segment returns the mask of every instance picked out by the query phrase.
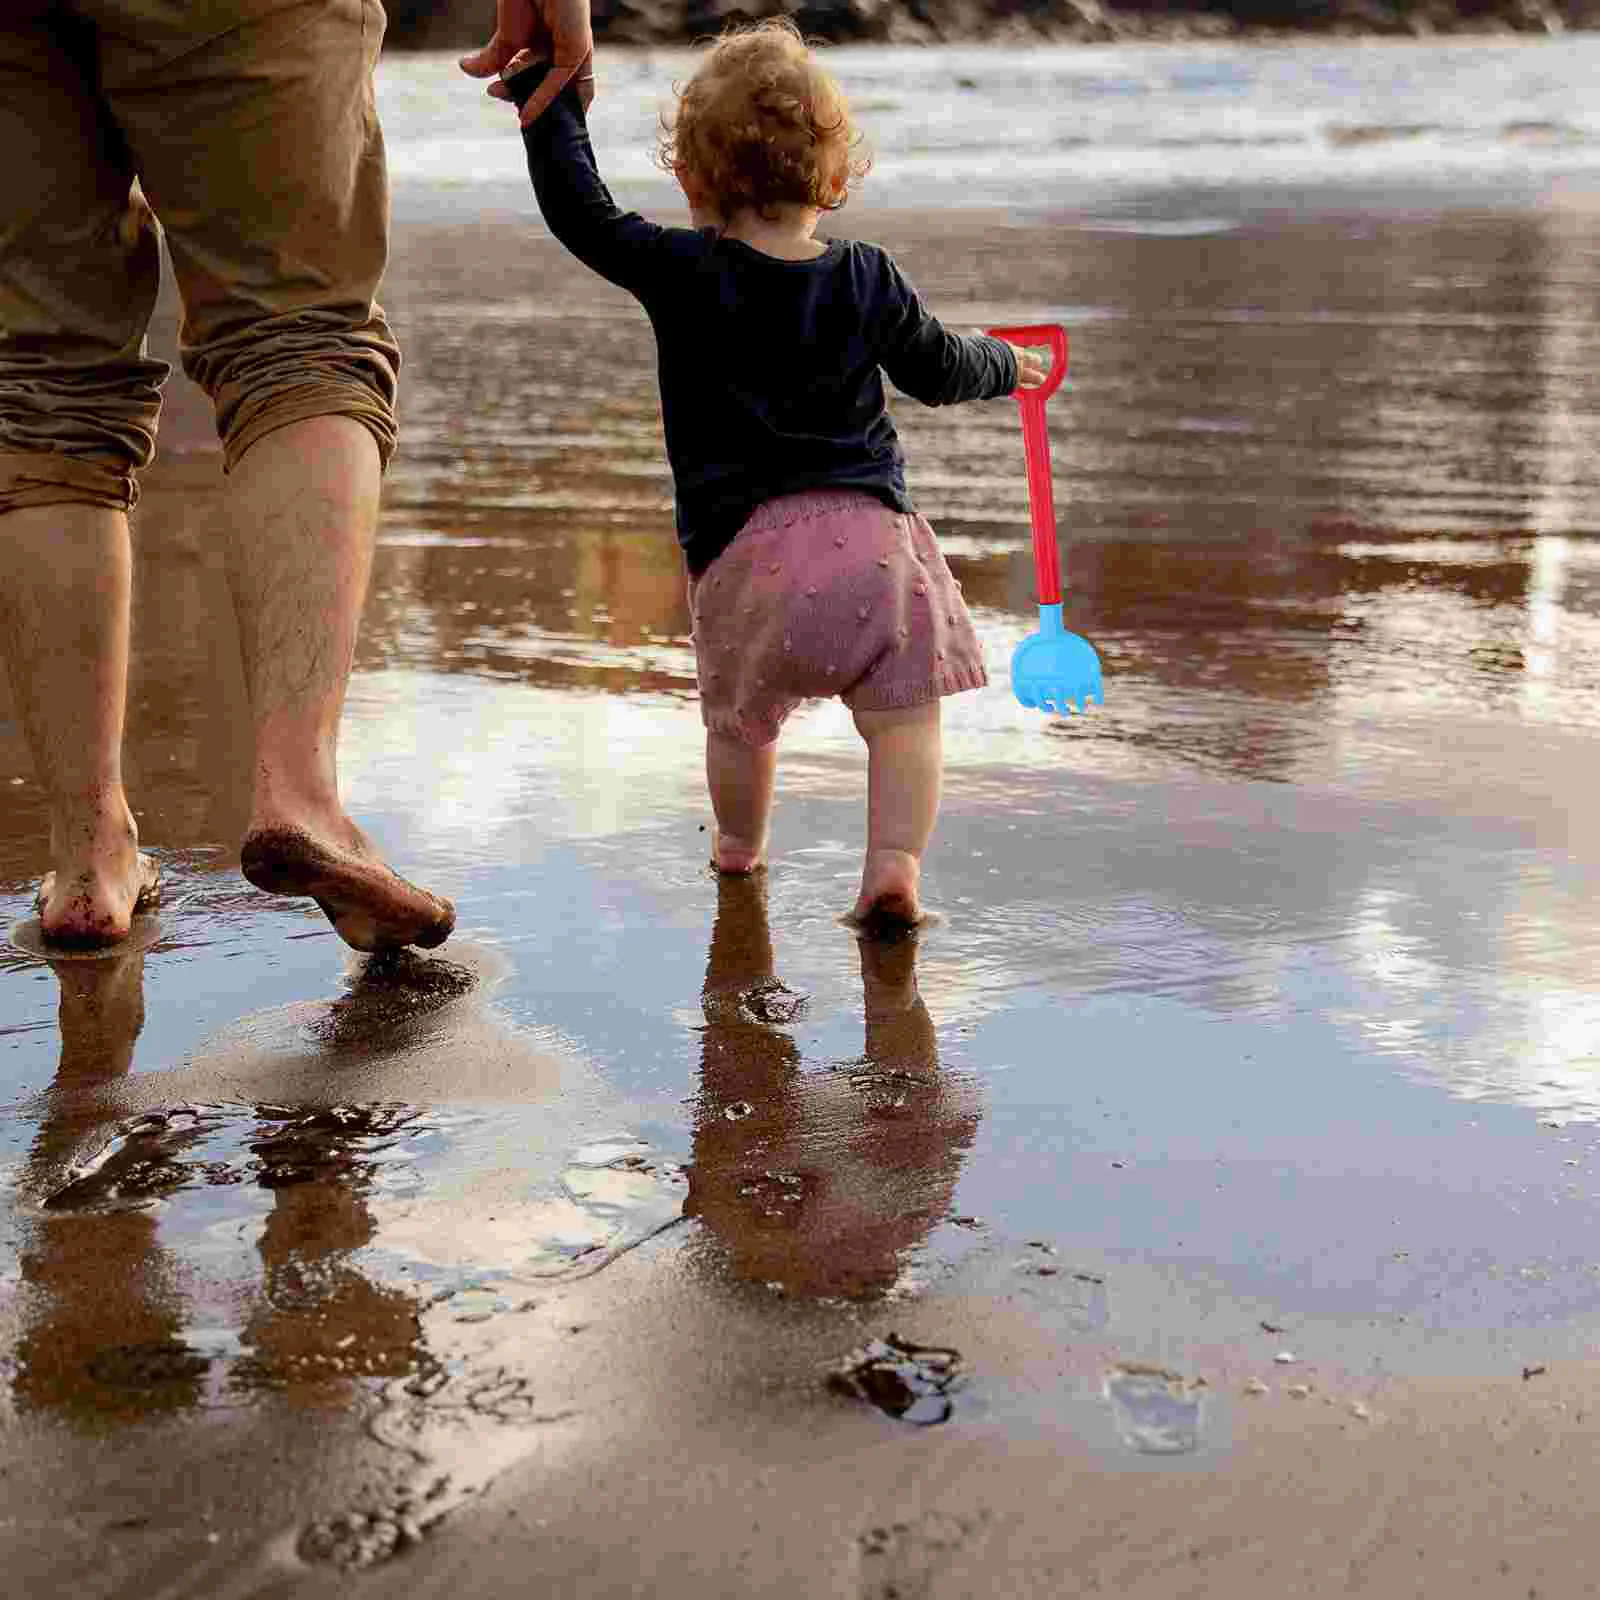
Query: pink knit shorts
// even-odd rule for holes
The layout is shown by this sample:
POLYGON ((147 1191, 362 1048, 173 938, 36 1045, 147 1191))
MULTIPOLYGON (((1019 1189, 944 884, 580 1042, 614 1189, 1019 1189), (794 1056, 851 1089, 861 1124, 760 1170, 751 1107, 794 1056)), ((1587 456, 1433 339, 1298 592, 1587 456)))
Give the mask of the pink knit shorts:
POLYGON ((758 746, 774 742, 786 717, 805 699, 838 697, 853 710, 881 710, 911 706, 987 684, 982 652, 968 609, 925 517, 899 513, 863 492, 828 490, 779 497, 757 508, 725 552, 689 588, 703 721, 708 728, 758 746))

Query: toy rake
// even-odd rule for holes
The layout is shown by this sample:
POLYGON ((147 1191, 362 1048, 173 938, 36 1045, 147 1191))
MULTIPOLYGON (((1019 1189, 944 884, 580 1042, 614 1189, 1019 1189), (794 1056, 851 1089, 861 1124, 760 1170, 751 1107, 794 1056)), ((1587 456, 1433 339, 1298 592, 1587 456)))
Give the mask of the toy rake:
POLYGON ((1046 403, 1067 375, 1068 349, 1066 331, 1056 324, 990 328, 990 335, 1018 345, 1048 345, 1052 354, 1051 372, 1040 386, 1015 390, 1023 426, 1040 625, 1038 630, 1019 643, 1013 656, 1011 673, 1014 695, 1024 707, 1064 713, 1103 701, 1102 663, 1089 641, 1065 630, 1049 444, 1045 413, 1046 403))

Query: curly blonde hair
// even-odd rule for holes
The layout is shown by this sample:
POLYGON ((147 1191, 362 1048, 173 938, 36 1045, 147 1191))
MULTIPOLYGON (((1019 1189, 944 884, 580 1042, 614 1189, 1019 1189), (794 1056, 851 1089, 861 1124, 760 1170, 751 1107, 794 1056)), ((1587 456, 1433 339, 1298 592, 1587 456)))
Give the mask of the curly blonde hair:
POLYGON ((865 175, 871 161, 861 153, 844 94, 833 77, 819 63, 796 26, 784 17, 730 30, 717 41, 687 85, 677 88, 676 115, 662 120, 657 159, 682 182, 695 184, 725 221, 745 207, 770 220, 776 206, 787 203, 834 210, 846 203, 850 185, 865 175))

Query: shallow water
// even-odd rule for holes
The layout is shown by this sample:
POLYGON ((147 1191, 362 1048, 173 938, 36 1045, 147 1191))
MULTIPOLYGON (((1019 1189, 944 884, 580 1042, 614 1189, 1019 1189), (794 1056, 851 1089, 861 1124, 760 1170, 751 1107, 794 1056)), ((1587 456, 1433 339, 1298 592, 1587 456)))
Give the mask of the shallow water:
MULTIPOLYGON (((181 452, 151 476, 139 526, 140 606, 129 746, 135 800, 169 882, 155 942, 121 960, 44 965, 20 942, 0 949, 0 1146, 8 1211, 0 1242, 0 1338, 13 1413, 100 1428, 151 1414, 295 1403, 339 1409, 460 1362, 458 1342, 673 1226, 709 1299, 743 1283, 768 1294, 775 1327, 810 1303, 932 1301, 996 1263, 1048 1301, 1069 1336, 1111 1342, 1134 1373, 1174 1369, 1178 1412, 1140 1421, 1144 1390, 1112 1379, 1106 1430, 1158 1455, 1201 1447, 1192 1352, 1229 1345, 1269 1375, 1286 1326, 1301 1360, 1373 1373, 1503 1370, 1587 1348, 1600 1308, 1600 1004, 1593 708, 1600 679, 1600 482, 1591 445, 1600 393, 1591 305, 1600 214, 1573 202, 1146 234, 988 214, 867 217, 951 321, 1061 317, 1073 334, 1073 389, 1052 411, 1072 626, 1106 661, 1107 706, 1065 724, 1020 711, 1004 687, 1005 658, 1031 624, 1020 433, 1010 403, 899 414, 916 488, 974 608, 996 682, 949 704, 949 800, 928 883, 941 919, 914 947, 863 950, 842 926, 862 838, 859 752, 838 706, 804 711, 787 742, 772 877, 765 891, 709 878, 691 657, 642 319, 522 230, 443 217, 402 227, 387 297, 409 352, 407 408, 343 741, 350 804, 404 869, 458 899, 457 938, 401 979, 352 966, 318 915, 250 892, 232 859, 248 757, 215 541, 215 458, 181 452)), ((24 922, 45 819, 14 721, 0 722, 0 918, 24 922)), ((967 1352, 970 1382, 952 1406, 1007 1407, 967 1352)), ((354 1561, 361 1529, 331 1522, 311 1542, 354 1561)), ((383 1527, 426 1516, 403 1496, 383 1527)))

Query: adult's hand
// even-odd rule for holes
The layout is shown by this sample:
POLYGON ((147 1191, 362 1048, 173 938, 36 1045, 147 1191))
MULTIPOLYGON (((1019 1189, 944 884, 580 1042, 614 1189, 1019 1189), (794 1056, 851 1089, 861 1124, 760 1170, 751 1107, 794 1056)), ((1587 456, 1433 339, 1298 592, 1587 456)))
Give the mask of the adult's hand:
POLYGON ((509 98, 498 76, 518 56, 552 61, 552 69, 520 114, 524 127, 538 118, 569 81, 576 79, 585 109, 593 99, 592 34, 590 0, 496 0, 496 28, 488 45, 461 59, 460 66, 469 76, 495 79, 487 91, 496 98, 509 98))

